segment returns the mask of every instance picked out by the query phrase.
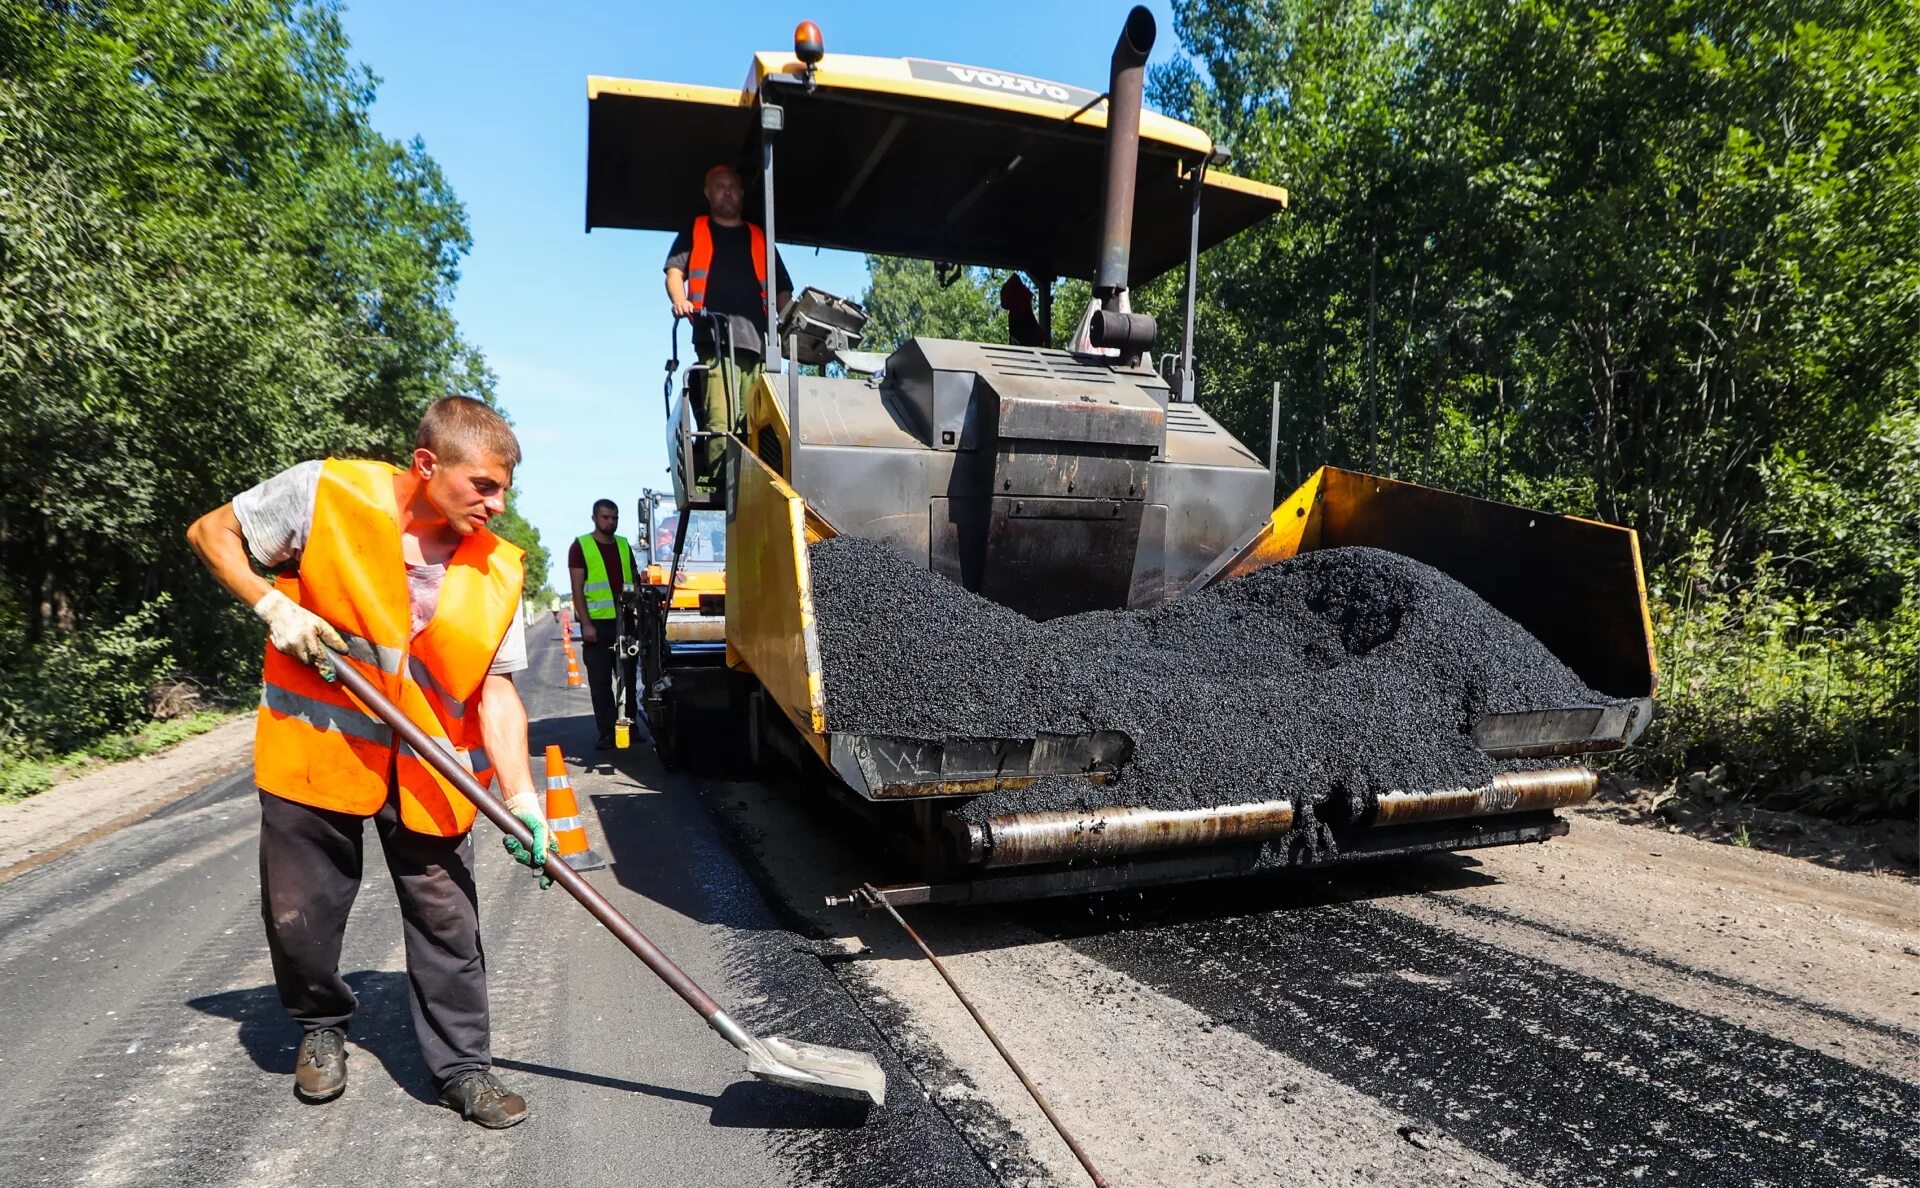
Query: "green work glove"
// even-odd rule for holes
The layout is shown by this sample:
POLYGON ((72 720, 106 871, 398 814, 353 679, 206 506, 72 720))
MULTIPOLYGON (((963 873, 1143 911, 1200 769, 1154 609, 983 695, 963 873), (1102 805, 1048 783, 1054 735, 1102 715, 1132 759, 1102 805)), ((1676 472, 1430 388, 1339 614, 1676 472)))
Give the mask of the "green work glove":
POLYGON ((506 807, 531 833, 534 846, 530 849, 511 836, 502 839, 504 848, 516 862, 534 869, 540 875, 539 886, 543 890, 551 886, 553 879, 545 872, 545 864, 553 855, 553 839, 536 793, 524 792, 506 800, 506 807))

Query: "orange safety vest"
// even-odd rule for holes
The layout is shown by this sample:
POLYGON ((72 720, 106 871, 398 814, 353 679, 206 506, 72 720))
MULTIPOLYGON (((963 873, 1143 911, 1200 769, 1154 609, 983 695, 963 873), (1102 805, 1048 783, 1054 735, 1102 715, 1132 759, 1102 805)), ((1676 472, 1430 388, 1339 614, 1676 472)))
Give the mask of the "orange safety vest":
MULTIPOLYGON (((411 605, 392 479, 400 471, 383 462, 328 459, 322 466, 308 539, 296 574, 277 577, 276 589, 335 626, 349 645, 348 656, 335 663, 352 663, 430 737, 446 747, 486 786, 493 772, 484 751, 475 698, 505 631, 518 611, 524 572, 522 550, 481 528, 463 540, 448 562, 435 615, 417 635, 412 632, 411 605)), ((469 830, 477 809, 345 690, 328 683, 311 667, 281 653, 268 642, 256 728, 255 780, 264 791, 296 803, 361 816, 374 815, 387 800, 389 770, 398 785, 401 823, 416 832, 452 838, 469 830)))
MULTIPOLYGON (((697 216, 693 224, 692 243, 687 278, 687 293, 690 301, 698 308, 704 308, 708 277, 714 251, 709 216, 697 216)), ((765 232, 757 225, 748 223, 752 261, 759 287, 761 304, 765 305, 768 265, 765 232)))

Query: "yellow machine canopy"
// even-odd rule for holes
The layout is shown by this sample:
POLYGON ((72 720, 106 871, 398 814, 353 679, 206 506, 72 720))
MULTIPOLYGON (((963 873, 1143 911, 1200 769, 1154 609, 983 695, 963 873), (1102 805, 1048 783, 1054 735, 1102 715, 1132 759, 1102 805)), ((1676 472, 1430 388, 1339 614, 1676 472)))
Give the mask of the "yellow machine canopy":
MULTIPOLYGON (((749 217, 764 222, 760 137, 762 103, 783 108, 784 128, 774 136, 776 196, 775 238, 780 242, 1026 271, 1037 277, 1091 277, 1099 237, 1106 107, 1100 94, 1043 80, 944 62, 826 55, 809 87, 789 54, 758 54, 746 87, 733 89, 590 77, 587 226, 679 231, 705 210, 702 181, 713 164, 734 164, 747 181, 749 217)), ((1190 174, 1215 148, 1204 131, 1147 111, 1142 123, 1129 281, 1135 286, 1185 262, 1192 200, 1190 174)), ((1287 203, 1284 189, 1209 171, 1202 196, 1199 243, 1203 250, 1261 221, 1287 203)))

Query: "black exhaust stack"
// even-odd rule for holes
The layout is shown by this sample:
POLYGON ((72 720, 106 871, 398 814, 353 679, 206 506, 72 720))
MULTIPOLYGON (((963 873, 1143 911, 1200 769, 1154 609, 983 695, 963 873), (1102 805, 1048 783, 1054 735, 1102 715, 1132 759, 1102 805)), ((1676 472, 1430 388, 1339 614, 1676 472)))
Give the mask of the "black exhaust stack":
POLYGON ((1134 362, 1142 351, 1150 350, 1154 334, 1153 319, 1144 315, 1121 315, 1120 300, 1128 285, 1145 66, 1157 33, 1155 18, 1145 6, 1135 6, 1128 15, 1112 54, 1107 104, 1107 136, 1100 249, 1093 286, 1105 317, 1096 316, 1090 330, 1096 345, 1118 348, 1134 362))

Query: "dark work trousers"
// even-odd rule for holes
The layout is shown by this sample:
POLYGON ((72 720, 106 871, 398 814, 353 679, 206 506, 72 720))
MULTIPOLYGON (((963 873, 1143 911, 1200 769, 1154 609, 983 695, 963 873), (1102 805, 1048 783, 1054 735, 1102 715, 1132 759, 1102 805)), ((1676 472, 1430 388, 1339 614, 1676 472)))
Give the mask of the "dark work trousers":
MULTIPOLYGON (((393 794, 373 818, 401 908, 411 1011, 421 1054, 438 1088, 460 1072, 490 1069, 489 1015, 484 956, 479 932, 471 834, 452 839, 419 833, 400 824, 397 795, 393 794)), ((277 989, 286 1012, 305 1030, 346 1026, 358 1003, 339 973, 339 961, 347 919, 361 880, 365 818, 301 805, 262 791, 260 858, 263 914, 277 989)))
MULTIPOLYGON (((589 643, 583 640, 581 649, 599 738, 606 741, 612 739, 616 717, 614 678, 614 643, 616 627, 614 620, 593 620, 598 641, 589 643)), ((630 698, 638 699, 633 678, 637 659, 631 658, 625 662, 625 675, 630 698)), ((626 714, 630 720, 637 716, 637 706, 629 704, 626 714)))

